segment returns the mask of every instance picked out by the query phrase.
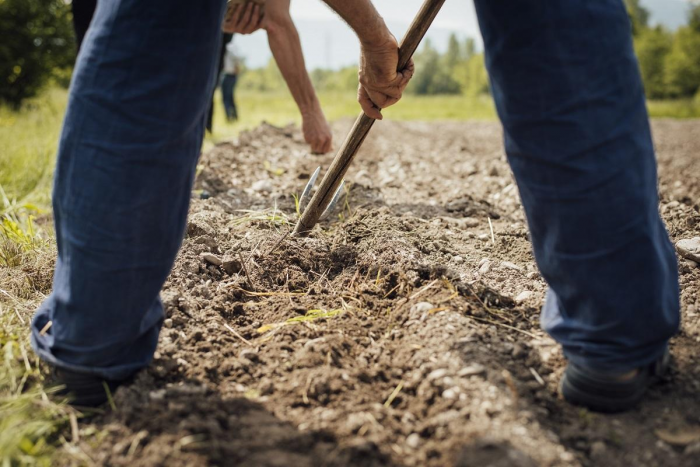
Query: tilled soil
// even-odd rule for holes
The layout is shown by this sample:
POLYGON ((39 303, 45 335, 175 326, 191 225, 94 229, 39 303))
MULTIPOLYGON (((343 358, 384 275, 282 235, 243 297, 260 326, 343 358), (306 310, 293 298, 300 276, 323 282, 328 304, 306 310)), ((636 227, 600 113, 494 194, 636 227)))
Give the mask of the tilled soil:
MULTIPOLYGON (((680 260, 684 328, 671 344, 676 360, 669 381, 653 389, 637 411, 607 417, 569 406, 557 397, 557 383, 565 364, 559 347, 539 329, 538 314, 546 288, 534 263, 518 193, 503 153, 500 125, 492 123, 378 123, 374 128, 348 174, 347 195, 334 215, 305 239, 288 236, 296 218, 294 194, 299 193, 317 165, 328 167, 333 155, 310 156, 297 129, 264 125, 232 142, 220 144, 201 158, 197 186, 204 199, 193 199, 184 247, 162 293, 167 315, 154 363, 113 397, 117 410, 90 420, 104 434, 83 440, 78 449, 95 463, 110 465, 370 466, 697 465, 700 454, 700 366, 696 355, 700 339, 700 270, 695 263, 680 260)), ((700 122, 657 121, 653 124, 660 162, 661 209, 674 241, 700 235, 700 156, 700 122)), ((339 143, 352 122, 342 121, 333 126, 339 143)))

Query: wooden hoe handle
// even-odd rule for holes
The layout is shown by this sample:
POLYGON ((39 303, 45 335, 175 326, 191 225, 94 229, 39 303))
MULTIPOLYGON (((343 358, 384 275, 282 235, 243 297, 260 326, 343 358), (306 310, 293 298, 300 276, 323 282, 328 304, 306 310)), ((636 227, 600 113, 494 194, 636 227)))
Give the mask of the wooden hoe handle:
MULTIPOLYGON (((318 189, 305 209, 294 230, 294 235, 306 235, 311 231, 330 202, 343 179, 351 163, 375 121, 362 112, 358 118, 322 180, 318 189)), ((419 12, 409 28, 401 42, 399 49, 398 71, 403 70, 410 60, 443 4, 445 0, 425 0, 419 12)))

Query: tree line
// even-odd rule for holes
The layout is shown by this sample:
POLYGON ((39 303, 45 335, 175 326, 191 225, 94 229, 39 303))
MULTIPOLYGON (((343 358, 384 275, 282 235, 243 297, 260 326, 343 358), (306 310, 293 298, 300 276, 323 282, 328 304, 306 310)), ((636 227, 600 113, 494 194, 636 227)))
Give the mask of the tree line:
MULTIPOLYGON (((76 48, 71 25, 70 4, 64 0, 0 0, 0 102, 17 108, 27 98, 35 95, 50 82, 67 86, 75 57, 76 48)), ((700 101, 700 0, 695 0, 689 5, 687 24, 672 32, 662 26, 650 26, 649 11, 640 4, 640 0, 625 0, 631 21, 634 45, 647 95, 650 99, 685 99, 696 97, 700 101)), ((489 83, 482 53, 477 50, 473 39, 460 40, 453 33, 444 52, 438 51, 428 39, 415 56, 417 72, 406 92, 419 95, 446 94, 473 96, 489 94, 489 83)), ((350 92, 357 87, 357 70, 355 65, 336 70, 315 69, 310 73, 317 90, 350 92)), ((240 85, 241 90, 282 91, 287 87, 272 59, 267 66, 257 69, 244 69, 240 85)))
MULTIPOLYGON (((692 3, 689 7, 687 24, 672 32, 662 26, 651 26, 649 22, 650 12, 640 4, 640 0, 625 0, 630 18, 634 44, 647 96, 651 99, 682 99, 697 96, 700 101, 700 4, 692 3)), ((473 38, 460 41, 454 33, 449 39, 446 51, 441 54, 428 39, 414 57, 417 70, 414 78, 407 89, 407 93, 420 95, 445 94, 475 96, 489 94, 489 83, 483 53, 477 52, 473 38)), ((320 91, 351 91, 357 87, 357 69, 355 65, 338 70, 316 69, 310 73, 315 86, 320 91)), ((240 84, 243 89, 263 91, 280 91, 285 89, 285 84, 272 59, 266 67, 247 71, 240 84)))

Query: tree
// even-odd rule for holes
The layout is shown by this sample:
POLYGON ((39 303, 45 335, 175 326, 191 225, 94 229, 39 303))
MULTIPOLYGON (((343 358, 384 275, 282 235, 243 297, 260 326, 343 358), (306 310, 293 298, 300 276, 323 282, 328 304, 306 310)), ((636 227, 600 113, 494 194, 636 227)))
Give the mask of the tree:
POLYGON ((638 35, 644 29, 648 27, 648 25, 650 14, 649 10, 642 6, 639 0, 624 0, 631 20, 633 35, 638 35))
POLYGON ((641 73, 644 84, 647 97, 652 98, 661 98, 665 97, 667 93, 665 79, 665 63, 673 42, 673 36, 660 26, 654 28, 648 28, 641 31, 635 39, 635 47, 638 58, 641 73))
POLYGON ((680 98, 694 96, 700 87, 700 33, 689 26, 678 29, 674 36, 672 45, 670 51, 665 60, 664 83, 669 97, 680 98))
POLYGON ((55 69, 71 67, 75 58, 75 44, 71 21, 70 6, 63 0, 0 0, 0 67, 0 100, 14 107, 19 107, 24 99, 34 96, 51 77, 55 69))

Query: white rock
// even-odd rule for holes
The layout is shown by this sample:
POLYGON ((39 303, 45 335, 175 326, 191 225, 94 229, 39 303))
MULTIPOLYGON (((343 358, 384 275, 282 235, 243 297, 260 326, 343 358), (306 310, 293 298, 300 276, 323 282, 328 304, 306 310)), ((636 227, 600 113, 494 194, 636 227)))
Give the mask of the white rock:
POLYGON ((406 440, 406 445, 411 448, 413 449, 417 449, 420 445, 421 444, 421 440, 420 435, 416 433, 413 433, 407 437, 406 440))
POLYGON ((473 363, 463 368, 458 372, 458 376, 462 377, 466 377, 475 375, 486 374, 486 369, 484 365, 477 363, 473 363))
POLYGON ((219 266, 223 263, 222 259, 215 255, 211 253, 208 253, 204 252, 206 253, 201 253, 200 256, 203 260, 215 266, 219 266))
POLYGON ((251 187, 252 190, 256 192, 272 192, 273 188, 272 184, 270 180, 262 179, 264 180, 259 180, 253 183, 251 187))
POLYGON ((487 260, 480 266, 479 270, 479 274, 484 275, 488 273, 490 271, 491 267, 491 261, 487 260))
POLYGON ((411 307, 409 314, 410 321, 417 322, 421 322, 427 319, 429 311, 434 308, 434 304, 427 302, 419 302, 411 307))
POLYGON ((453 387, 443 391, 442 396, 445 399, 451 400, 455 400, 459 397, 459 393, 460 391, 458 387, 453 387))
POLYGON ((455 263, 460 264, 464 262, 464 258, 463 257, 458 255, 459 256, 454 256, 452 259, 455 263))
POLYGON ((447 375, 448 371, 445 369, 437 369, 428 374, 427 379, 429 381, 433 381, 442 378, 447 375))
POLYGON ((527 290, 522 292, 515 297, 515 301, 518 303, 521 303, 531 298, 534 294, 532 291, 527 291, 527 290))
POLYGON ((500 265, 502 269, 508 269, 518 271, 522 271, 522 267, 511 262, 507 261, 503 261, 500 265))
POLYGON ((679 254, 685 258, 696 262, 700 262, 700 237, 696 237, 689 239, 685 239, 679 240, 676 244, 676 248, 679 254))

